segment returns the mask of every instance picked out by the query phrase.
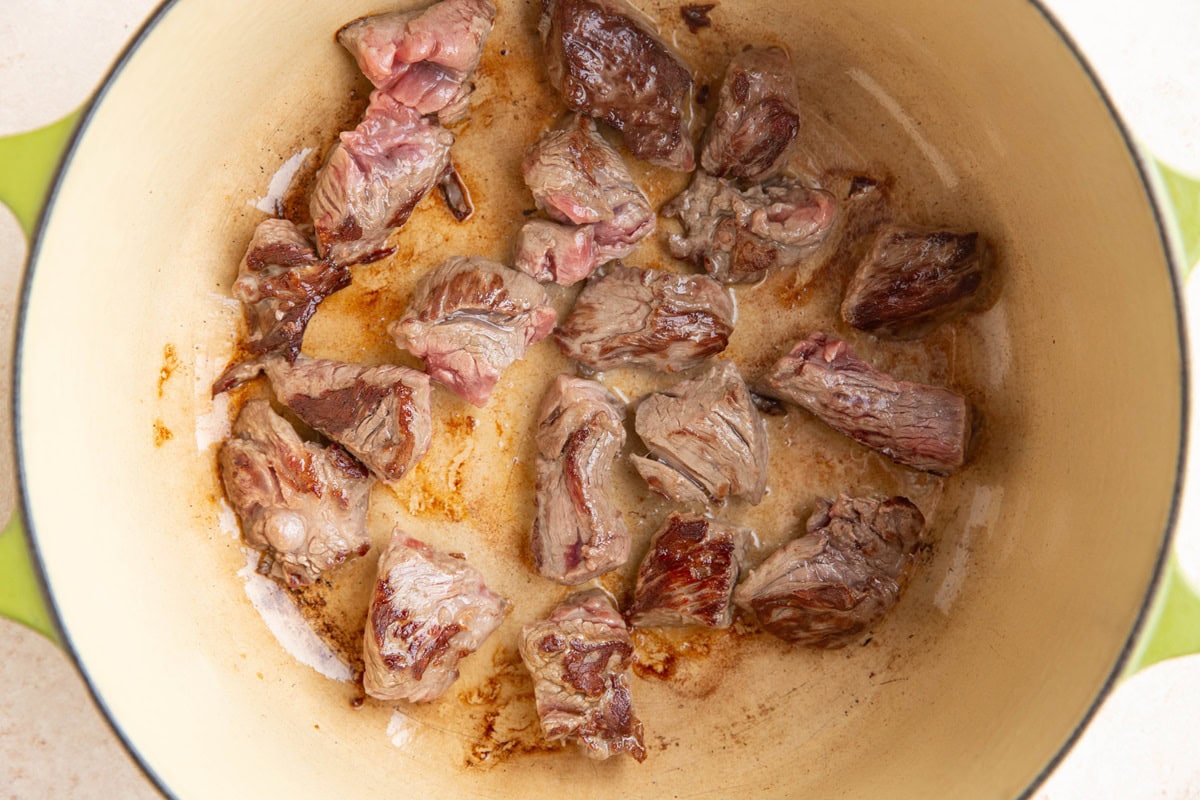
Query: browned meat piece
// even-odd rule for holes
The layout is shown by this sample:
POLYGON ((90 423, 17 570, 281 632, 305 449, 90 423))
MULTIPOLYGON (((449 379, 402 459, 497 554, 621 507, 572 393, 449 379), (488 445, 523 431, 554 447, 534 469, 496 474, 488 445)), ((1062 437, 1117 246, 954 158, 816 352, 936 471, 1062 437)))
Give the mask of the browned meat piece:
POLYGON ((663 208, 663 215, 679 217, 685 234, 670 234, 669 247, 675 257, 691 261, 715 278, 727 283, 754 282, 772 268, 793 266, 824 242, 837 218, 836 198, 823 190, 807 188, 790 179, 779 179, 766 185, 755 185, 743 191, 728 181, 697 171, 689 188, 663 208))
POLYGON ((542 286, 526 275, 480 257, 452 257, 425 275, 417 285, 405 314, 387 329, 399 346, 424 359, 427 374, 476 407, 485 405, 503 370, 524 356, 526 349, 547 336, 555 326, 556 314, 542 286))
POLYGON ((926 521, 917 507, 904 497, 852 497, 842 494, 833 502, 821 499, 807 523, 807 534, 781 547, 748 575, 733 595, 737 605, 751 614, 765 631, 793 643, 825 648, 843 647, 876 623, 895 605, 909 580, 926 521))
POLYGON ((923 333, 972 304, 991 266, 991 249, 975 232, 962 234, 944 230, 915 229, 889 225, 878 231, 868 255, 849 282, 841 310, 842 318, 854 327, 877 334, 915 336, 923 333))
POLYGON ((449 166, 449 151, 455 137, 450 132, 422 117, 420 113, 377 91, 373 93, 366 114, 355 130, 344 132, 317 174, 309 204, 321 254, 338 264, 349 265, 373 261, 391 254, 395 248, 387 244, 388 236, 406 222, 418 202, 441 180, 449 166))
POLYGON ((439 191, 448 210, 460 222, 464 222, 472 216, 475 210, 469 189, 452 161, 450 166, 438 184, 439 191))
POLYGON ((232 291, 233 296, 244 304, 249 327, 246 348, 250 357, 230 365, 213 385, 214 395, 231 389, 255 377, 261 372, 267 357, 278 356, 293 362, 299 353, 304 333, 309 320, 325 297, 350 284, 350 274, 347 268, 318 258, 312 245, 289 220, 267 218, 258 225, 240 265, 232 291))
POLYGON ((486 40, 493 26, 496 10, 490 0, 443 0, 421 10, 380 14, 353 20, 337 32, 337 39, 355 58, 361 70, 376 88, 385 91, 400 103, 424 115, 437 114, 441 124, 451 124, 465 116, 472 87, 469 81, 477 66, 486 40))
POLYGON ((642 722, 634 715, 630 692, 629 668, 632 660, 633 646, 624 622, 602 590, 594 589, 569 596, 551 613, 548 619, 526 625, 518 642, 523 661, 533 677, 536 705, 543 732, 548 741, 555 743, 576 738, 589 757, 603 760, 624 751, 640 762, 645 759, 642 722))
POLYGON ((732 496, 743 496, 753 504, 761 502, 766 487, 768 459, 768 444, 766 428, 735 365, 728 360, 714 365, 701 376, 678 383, 669 390, 651 395, 638 404, 635 419, 635 430, 648 449, 648 457, 634 456, 631 460, 653 490, 679 503, 692 504, 719 503, 732 496))
POLYGON ((610 493, 611 469, 625 442, 624 407, 599 383, 561 374, 542 399, 537 432, 537 510, 531 538, 532 550, 539 573, 546 577, 568 585, 578 584, 624 564, 629 556, 631 538, 619 509, 615 507, 610 493))
POLYGON ((563 225, 579 226, 575 231, 534 219, 525 224, 531 233, 521 233, 515 260, 518 267, 541 280, 552 279, 565 286, 587 277, 599 265, 630 254, 639 241, 655 231, 657 216, 616 151, 600 135, 591 119, 572 115, 561 128, 546 132, 528 151, 523 162, 524 177, 539 208, 563 225))
POLYGON ((430 388, 428 376, 424 372, 393 365, 367 366, 324 360, 300 358, 292 366, 281 360, 271 360, 267 366, 267 372, 278 398, 308 425, 342 445, 378 477, 387 482, 396 482, 418 462, 429 448, 431 436, 430 388))
POLYGON ((308 584, 348 559, 366 554, 370 544, 365 525, 371 479, 366 469, 337 444, 324 447, 302 441, 290 423, 274 412, 266 400, 252 400, 245 405, 234 424, 232 437, 222 444, 218 456, 221 477, 229 503, 238 515, 246 543, 263 552, 260 571, 286 580, 292 586, 308 584))
POLYGON ((965 397, 943 388, 896 380, 859 359, 846 342, 818 332, 797 343, 773 368, 765 380, 762 392, 801 406, 841 433, 907 466, 945 476, 960 469, 965 461, 971 426, 970 409, 965 397))
POLYGON ((706 277, 627 267, 618 261, 609 265, 603 274, 594 275, 586 284, 569 315, 554 335, 563 354, 597 371, 623 366, 643 366, 667 372, 688 370, 725 349, 733 328, 734 311, 731 299, 721 285, 706 277))
POLYGON ((750 531, 703 517, 676 513, 668 517, 651 541, 649 551, 639 568, 633 601, 627 612, 631 625, 638 628, 698 625, 726 629, 732 622, 731 598, 750 536, 750 531))
POLYGON ((444 554, 396 528, 388 546, 380 558, 375 589, 368 608, 363 647, 364 662, 363 681, 364 691, 373 698, 391 701, 429 702, 440 697, 458 677, 458 661, 476 651, 501 623, 510 604, 488 588, 479 572, 462 558, 444 554))
POLYGON ((712 22, 708 15, 716 7, 716 3, 710 3, 708 4, 697 4, 685 5, 680 8, 681 17, 690 31, 694 34, 703 28, 711 27, 712 22))
POLYGON ((624 0, 543 0, 539 27, 550 81, 570 109, 600 119, 620 131, 630 152, 636 157, 667 168, 688 172, 696 167, 690 129, 691 111, 689 98, 693 80, 689 69, 651 28, 644 14, 624 0))
POLYGON ((792 63, 786 51, 778 47, 746 48, 732 58, 720 91, 717 109, 703 141, 700 163, 706 172, 721 177, 760 181, 778 174, 786 164, 789 151, 799 132, 799 92, 792 63))

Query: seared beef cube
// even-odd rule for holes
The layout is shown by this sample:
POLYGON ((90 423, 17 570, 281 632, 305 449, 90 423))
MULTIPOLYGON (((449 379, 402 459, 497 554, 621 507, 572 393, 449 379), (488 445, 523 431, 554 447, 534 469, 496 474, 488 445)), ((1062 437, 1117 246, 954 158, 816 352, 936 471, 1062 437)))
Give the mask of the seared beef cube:
POLYGON ((749 531, 707 518, 676 513, 668 517, 651 541, 649 551, 639 567, 633 601, 626 614, 632 626, 641 628, 697 625, 726 629, 732 622, 731 599, 750 535, 749 531))
POLYGON ((561 374, 546 393, 541 405, 536 439, 538 450, 536 469, 537 508, 531 541, 535 564, 543 576, 568 585, 581 583, 624 564, 629 556, 631 538, 622 516, 611 498, 611 469, 625 442, 624 408, 610 392, 598 383, 561 374))
POLYGON ((246 543, 264 553, 259 569, 294 586, 310 584, 325 572, 368 551, 370 542, 365 525, 370 487, 373 481, 365 468, 337 444, 324 447, 302 441, 290 423, 274 412, 266 400, 252 400, 245 405, 234 424, 232 436, 222 444, 217 458, 227 499, 239 518, 246 543))
POLYGON ((319 258, 311 244, 290 220, 265 219, 257 226, 242 262, 232 290, 233 296, 244 304, 249 327, 246 347, 250 358, 232 364, 214 384, 213 393, 218 394, 233 388, 255 377, 261 372, 268 357, 278 356, 292 362, 297 357, 308 322, 323 299, 350 284, 350 274, 347 268, 319 258))
POLYGON ((568 286, 586 278, 597 268, 599 257, 595 240, 595 228, 591 225, 576 226, 538 219, 531 219, 525 223, 519 232, 514 260, 516 268, 543 283, 552 281, 561 285, 568 286))
POLYGON ((292 366, 281 360, 269 361, 267 370, 277 397, 307 424, 344 447, 377 476, 386 482, 395 482, 417 463, 429 448, 431 435, 430 386, 428 376, 423 372, 396 365, 366 366, 333 361, 300 358, 292 366))
POLYGON ((519 238, 516 264, 536 277, 548 274, 561 284, 568 285, 587 276, 596 266, 629 254, 639 241, 656 230, 656 215, 616 151, 601 137, 592 121, 582 116, 572 116, 561 128, 547 132, 528 150, 523 163, 524 176, 538 206, 558 222, 582 227, 577 235, 569 239, 537 220, 530 221, 527 226, 537 226, 535 231, 519 238), (591 256, 590 266, 581 262, 585 255, 591 256))
POLYGON ((554 335, 563 354, 597 371, 628 365, 643 366, 667 372, 688 370, 725 349, 733 328, 734 311, 731 299, 721 285, 704 276, 678 274, 659 270, 631 268, 616 261, 587 282, 568 317, 554 335))
POLYGON ((688 172, 696 167, 690 129, 692 76, 686 64, 652 31, 643 13, 624 0, 543 0, 539 27, 550 81, 570 109, 600 119, 621 132, 626 146, 634 156, 663 167, 688 172))
POLYGON ((784 545, 747 576, 733 595, 737 605, 753 615, 764 630, 789 642, 823 648, 838 648, 850 643, 880 620, 896 603, 909 581, 925 522, 920 510, 905 497, 852 497, 842 493, 834 503, 823 499, 807 522, 807 534, 784 545))
POLYGON ((842 318, 852 326, 875 334, 913 336, 921 334, 971 305, 991 268, 991 249, 977 233, 956 233, 944 230, 916 229, 890 225, 878 230, 868 256, 858 267, 848 286, 841 308, 842 318))
POLYGON ((779 178, 771 183, 740 190, 731 182, 697 171, 689 188, 662 208, 663 215, 679 217, 685 234, 670 234, 669 247, 674 257, 691 261, 715 278, 727 283, 753 282, 763 277, 772 268, 793 266, 816 249, 827 237, 836 219, 837 207, 834 196, 820 189, 810 189, 790 179, 779 178))
POLYGON ((518 643, 523 660, 533 677, 537 711, 545 737, 552 744, 575 738, 590 758, 605 759, 622 752, 628 753, 640 762, 645 758, 642 723, 634 714, 631 701, 629 670, 633 653, 633 646, 624 621, 602 590, 594 589, 570 596, 557 607, 546 620, 525 625, 518 643))
POLYGON ((556 314, 543 288, 528 276, 481 257, 452 257, 425 275, 417 285, 405 314, 387 329, 398 345, 424 360, 427 374, 467 401, 481 407, 486 404, 504 369, 524 356, 526 349, 547 336, 555 326, 556 314))
POLYGON ((635 430, 648 448, 649 457, 633 456, 634 464, 653 490, 677 502, 688 504, 724 501, 727 497, 742 496, 754 505, 761 501, 767 482, 768 444, 766 428, 735 365, 727 360, 713 366, 699 377, 681 382, 666 391, 650 395, 639 404, 635 418, 635 430))
POLYGON ((375 589, 368 608, 363 647, 364 662, 363 683, 365 692, 376 699, 427 702, 439 698, 459 676, 458 662, 478 649, 501 623, 509 607, 506 600, 488 588, 478 570, 459 557, 449 556, 396 529, 388 546, 380 558, 375 589))
POLYGON ((788 354, 779 360, 765 379, 762 392, 803 407, 836 430, 906 466, 941 475, 951 474, 964 466, 971 429, 970 407, 964 397, 947 389, 895 379, 858 358, 846 342, 818 332, 797 343, 788 354))
POLYGON ((799 132, 799 93, 793 66, 787 52, 778 47, 746 48, 734 56, 727 70, 719 96, 717 109, 705 136, 701 154, 701 165, 706 172, 721 177, 760 181, 778 174, 786 164, 789 151, 799 132))
POLYGON ((321 254, 339 264, 367 263, 391 254, 395 248, 386 244, 389 235, 404 224, 419 201, 439 182, 450 165, 449 154, 454 135, 378 90, 372 94, 366 114, 355 130, 344 132, 317 175, 310 201, 310 210, 321 254))
POLYGON ((361 70, 374 86, 422 115, 437 114, 441 124, 451 124, 465 116, 472 87, 468 80, 474 73, 497 11, 490 0, 443 0, 427 8, 416 11, 386 13, 353 20, 337 32, 337 39, 355 58, 361 70))

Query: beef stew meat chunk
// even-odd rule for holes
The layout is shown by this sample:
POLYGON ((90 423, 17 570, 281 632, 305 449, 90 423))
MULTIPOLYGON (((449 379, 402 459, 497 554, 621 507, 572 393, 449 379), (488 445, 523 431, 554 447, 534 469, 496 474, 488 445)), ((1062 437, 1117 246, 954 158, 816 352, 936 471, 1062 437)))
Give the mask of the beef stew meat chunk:
POLYGON ((867 256, 859 265, 848 285, 841 309, 842 318, 852 326, 875 334, 910 337, 920 335, 974 303, 980 288, 991 269, 992 255, 988 243, 976 233, 963 233, 888 225, 878 230, 867 256))
POLYGON ((554 282, 567 287, 586 278, 595 270, 599 262, 594 225, 575 226, 541 219, 530 219, 519 230, 514 260, 516 268, 540 282, 554 282))
POLYGON ((620 753, 627 753, 640 762, 646 758, 642 722, 635 716, 631 700, 629 671, 633 654, 633 645, 624 621, 602 590, 593 589, 572 595, 557 606, 547 619, 528 624, 523 629, 517 643, 525 665, 533 677, 536 707, 544 735, 551 744, 576 739, 588 757, 605 759, 620 753))
POLYGON ((426 373, 396 365, 367 366, 327 360, 300 358, 293 365, 279 359, 268 362, 267 371, 277 397, 307 424, 344 447, 380 479, 389 482, 398 481, 421 459, 431 444, 430 382, 426 373))
POLYGON ((650 27, 643 13, 624 0, 543 0, 539 26, 549 78, 570 109, 599 119, 622 133, 626 147, 637 158, 675 170, 689 172, 695 168, 695 157, 690 128, 692 76, 690 70, 650 27))
POLYGON ((561 234, 546 238, 546 228, 534 219, 526 225, 537 225, 537 233, 519 238, 516 264, 536 277, 549 274, 559 283, 568 285, 587 276, 596 266, 630 254, 639 241, 656 229, 656 215, 616 151, 602 138, 591 119, 573 114, 560 128, 547 132, 528 151, 523 162, 524 176, 538 206, 557 222, 582 227, 575 236, 564 240, 561 234), (592 255, 590 266, 582 262, 584 254, 592 255))
POLYGON ((220 474, 227 498, 239 518, 245 540, 252 547, 263 552, 260 571, 285 580, 292 586, 306 585, 351 558, 367 554, 370 543, 365 521, 372 480, 365 468, 337 444, 324 447, 302 441, 290 423, 274 411, 266 400, 252 400, 244 406, 233 427, 232 436, 222 444, 218 456, 220 474))
POLYGON ((696 625, 726 629, 732 621, 731 599, 750 536, 750 531, 700 516, 675 513, 669 516, 651 540, 649 551, 639 567, 632 603, 626 613, 632 627, 669 627, 696 625))
POLYGON ((818 332, 797 343, 771 370, 761 388, 762 393, 799 405, 836 430, 906 466, 940 475, 952 474, 965 464, 971 428, 971 410, 965 397, 944 388, 897 380, 861 360, 846 342, 818 332))
POLYGON ((634 428, 648 450, 648 457, 634 456, 632 461, 652 490, 680 503, 722 502, 731 497, 745 497, 752 505, 760 502, 767 486, 768 444, 766 428, 735 365, 729 361, 721 361, 696 378, 680 382, 666 391, 650 395, 637 406, 634 428))
POLYGON ((479 571, 462 558, 447 555, 397 529, 380 559, 374 591, 368 608, 363 647, 363 687, 368 696, 389 701, 429 702, 443 695, 459 676, 458 665, 461 659, 476 651, 501 623, 510 605, 504 598, 489 589, 479 571))
POLYGON ((341 265, 372 262, 393 253, 395 248, 387 243, 388 237, 405 223, 419 201, 441 180, 450 165, 449 152, 455 136, 384 93, 375 91, 362 121, 353 131, 344 132, 317 174, 309 205, 321 254, 341 265))
POLYGON ((755 618, 762 629, 788 642, 822 648, 839 648, 856 640, 894 607, 910 579, 917 551, 921 545, 925 519, 917 507, 904 497, 853 497, 843 494, 835 501, 821 500, 807 523, 806 535, 785 544, 749 574, 734 593, 735 603, 755 618))
POLYGON ((490 0, 442 0, 427 8, 416 11, 386 13, 353 20, 337 32, 337 39, 354 57, 363 73, 377 89, 384 91, 398 102, 424 115, 437 114, 441 124, 453 124, 465 116, 472 87, 470 82, 495 18, 496 10, 490 0))
POLYGON ((482 257, 452 257, 425 275, 417 285, 405 314, 387 329, 398 345, 424 360, 427 374, 468 402, 480 407, 486 404, 504 369, 524 356, 526 349, 547 336, 555 326, 556 314, 542 286, 528 276, 482 257))
POLYGON ((713 277, 727 283, 755 282, 772 269, 793 266, 810 254, 826 239, 836 220, 838 211, 835 197, 824 190, 808 188, 793 180, 782 178, 741 190, 732 182, 697 171, 688 189, 662 208, 664 216, 680 218, 684 232, 670 234, 669 247, 674 257, 693 262, 713 277))
POLYGON ((612 500, 610 487, 612 467, 625 442, 624 407, 602 384, 561 374, 548 390, 540 407, 536 439, 538 450, 536 466, 537 509, 531 537, 532 551, 540 575, 568 585, 578 584, 623 565, 629 557, 631 538, 621 513, 612 500))
POLYGON ((666 372, 684 371, 697 366, 726 348, 733 329, 734 311, 731 298, 720 284, 704 276, 679 274, 658 270, 627 267, 618 261, 591 277, 578 297, 572 311, 554 334, 560 350, 567 356, 596 371, 623 366, 643 366, 666 372))
POLYGON ((759 181, 777 175, 786 165, 788 155, 799 131, 799 94, 793 65, 786 51, 778 47, 752 48, 743 50, 734 56, 727 70, 712 122, 706 132, 701 151, 701 165, 706 172, 720 177, 759 181))
POLYGON ((234 363, 214 382, 213 395, 232 389, 257 376, 262 370, 267 359, 274 356, 293 362, 299 353, 306 325, 324 298, 350 284, 350 274, 347 268, 319 258, 309 240, 288 220, 270 218, 262 221, 256 229, 241 263, 232 291, 233 296, 244 304, 249 328, 246 344, 247 358, 234 363))

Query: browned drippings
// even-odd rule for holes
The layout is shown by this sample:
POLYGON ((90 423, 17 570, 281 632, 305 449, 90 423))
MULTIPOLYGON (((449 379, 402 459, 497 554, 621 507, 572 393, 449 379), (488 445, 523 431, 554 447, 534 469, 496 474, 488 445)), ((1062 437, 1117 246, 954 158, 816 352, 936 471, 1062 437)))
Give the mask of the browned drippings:
POLYGON ((157 391, 160 398, 164 396, 164 387, 167 382, 173 375, 180 363, 175 346, 171 343, 166 343, 163 348, 163 360, 158 376, 157 391))

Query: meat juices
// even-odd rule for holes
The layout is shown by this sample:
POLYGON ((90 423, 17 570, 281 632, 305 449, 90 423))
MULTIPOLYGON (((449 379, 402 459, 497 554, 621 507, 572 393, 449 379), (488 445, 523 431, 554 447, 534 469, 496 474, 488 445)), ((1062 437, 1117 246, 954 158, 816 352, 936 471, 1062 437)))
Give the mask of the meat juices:
POLYGON ((963 233, 887 225, 877 232, 867 256, 859 265, 848 285, 841 309, 841 317, 852 326, 879 335, 914 337, 924 333, 972 304, 992 265, 991 248, 977 233, 963 233))
POLYGON ((844 647, 877 623, 896 603, 909 582, 925 522, 920 510, 904 497, 853 497, 843 494, 833 501, 821 499, 807 523, 805 535, 784 545, 749 574, 734 593, 735 603, 756 618, 762 629, 789 642, 823 648, 844 647))
POLYGON ((292 366, 278 359, 268 362, 267 372, 278 398, 307 424, 344 447, 382 481, 395 482, 404 476, 428 450, 431 438, 430 383, 426 373, 396 365, 365 366, 326 360, 300 358, 292 366))
POLYGON ((697 366, 726 348, 733 329, 734 310, 731 298, 720 284, 706 277, 627 267, 618 261, 608 266, 604 272, 589 279, 568 316, 555 333, 556 341, 563 354, 596 371, 623 366, 643 366, 666 372, 684 371, 697 366))
POLYGON ((767 480, 768 444, 766 428, 735 365, 729 361, 720 361, 700 376, 679 383, 665 391, 650 395, 638 405, 635 418, 635 430, 648 449, 648 457, 632 456, 631 461, 653 491, 680 503, 698 506, 723 502, 730 497, 744 496, 751 504, 759 504, 764 494, 767 480))
POLYGON ((786 51, 779 47, 745 48, 733 57, 720 90, 716 112, 703 140, 700 165, 709 174, 720 177, 759 181, 777 175, 786 164, 788 155, 799 131, 799 94, 793 65, 786 51))
POLYGON ((533 677, 537 711, 545 737, 552 744, 575 738, 589 757, 604 760, 623 751, 640 762, 646 759, 642 723, 634 714, 631 701, 629 670, 633 653, 633 645, 623 620, 606 595, 599 588, 571 595, 557 606, 547 619, 525 625, 517 642, 525 665, 533 677))
POLYGON ((612 467, 626 440, 623 405, 599 383, 561 374, 546 392, 538 414, 536 478, 537 508, 531 535, 531 549, 540 575, 567 585, 576 585, 623 565, 629 557, 631 538, 619 509, 613 503, 610 487, 612 467))
POLYGON ((426 373, 468 402, 480 408, 486 404, 504 369, 524 356, 526 349, 547 336, 555 326, 556 314, 542 286, 528 276, 482 257, 452 257, 426 274, 416 286, 405 314, 387 327, 398 346, 425 360, 426 373))
POLYGON ((817 331, 792 347, 790 352, 776 363, 760 388, 765 393, 803 407, 836 430, 908 467, 947 476, 964 466, 971 429, 971 412, 965 397, 947 389, 895 379, 858 358, 846 342, 817 331))
POLYGON ((764 276, 769 269, 793 266, 816 249, 827 237, 837 218, 837 203, 832 194, 819 189, 808 188, 791 179, 782 179, 741 190, 731 182, 698 171, 687 190, 661 209, 664 216, 680 218, 684 234, 671 234, 668 243, 673 256, 692 262, 713 277, 727 283, 753 282, 764 276))
POLYGON ((631 253, 639 241, 655 231, 657 216, 617 152, 602 138, 591 119, 573 114, 560 128, 546 132, 526 153, 522 167, 525 180, 538 206, 560 225, 533 219, 525 224, 532 232, 519 236, 515 260, 517 268, 544 282, 551 280, 567 286, 587 277, 599 265, 631 253))
POLYGON ((337 444, 324 447, 302 441, 290 423, 274 412, 266 400, 252 400, 244 406, 234 425, 232 436, 223 443, 218 454, 220 474, 227 498, 239 518, 246 543, 263 552, 259 571, 285 579, 291 587, 308 584, 348 559, 366 554, 371 543, 365 525, 371 479, 366 469, 337 444))
POLYGON ((214 384, 213 395, 229 390, 257 376, 270 356, 294 361, 299 353, 307 324, 319 304, 329 295, 350 284, 349 269, 318 258, 310 241, 288 219, 264 219, 256 229, 239 267, 238 276, 232 288, 232 295, 244 304, 249 330, 246 341, 247 359, 231 364, 214 384))
POLYGON ((700 516, 673 513, 653 536, 647 555, 639 567, 632 603, 626 613, 631 625, 638 628, 698 625, 715 628, 727 628, 732 622, 731 599, 750 535, 750 531, 700 516))
POLYGON ((465 116, 472 87, 469 80, 476 68, 497 11, 489 0, 443 0, 418 11, 387 13, 360 18, 347 24, 337 32, 337 41, 354 56, 360 69, 375 87, 422 115, 437 114, 440 124, 453 124, 465 116))
POLYGON ((373 92, 367 111, 355 130, 343 132, 316 176, 310 202, 310 210, 321 255, 341 265, 372 262, 391 254, 396 249, 386 243, 389 236, 406 222, 418 202, 442 179, 450 164, 449 153, 455 136, 383 92, 373 92))
POLYGON ((543 0, 539 27, 550 84, 558 90, 569 109, 600 119, 622 133, 626 146, 635 157, 674 170, 689 172, 695 168, 695 155, 690 133, 692 73, 679 57, 657 36, 644 14, 624 0, 543 0))
POLYGON ((429 702, 438 698, 459 678, 458 661, 476 651, 501 623, 510 604, 487 587, 480 573, 463 559, 447 555, 396 529, 379 562, 377 579, 367 614, 363 649, 364 661, 363 684, 365 692, 373 698, 391 701, 429 702))

